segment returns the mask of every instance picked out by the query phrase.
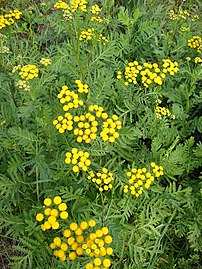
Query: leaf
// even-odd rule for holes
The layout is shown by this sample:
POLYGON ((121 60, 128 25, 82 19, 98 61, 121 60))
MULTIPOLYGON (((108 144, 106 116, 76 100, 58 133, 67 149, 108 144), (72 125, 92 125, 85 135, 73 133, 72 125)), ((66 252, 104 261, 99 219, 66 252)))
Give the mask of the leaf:
POLYGON ((120 22, 125 26, 129 26, 130 20, 129 14, 127 9, 126 9, 122 6, 121 5, 120 10, 118 14, 118 18, 119 22, 120 22))

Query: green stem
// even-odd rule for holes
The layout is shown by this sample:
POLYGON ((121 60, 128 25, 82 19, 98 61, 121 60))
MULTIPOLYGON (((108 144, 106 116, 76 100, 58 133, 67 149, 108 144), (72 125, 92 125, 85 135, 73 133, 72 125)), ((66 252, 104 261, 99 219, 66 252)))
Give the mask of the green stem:
POLYGON ((103 196, 103 194, 101 191, 100 195, 101 193, 102 207, 102 227, 104 227, 104 207, 105 209, 104 200, 105 200, 103 196))
POLYGON ((35 171, 36 183, 36 187, 37 201, 39 201, 39 176, 38 161, 38 134, 37 132, 36 147, 36 167, 35 171))

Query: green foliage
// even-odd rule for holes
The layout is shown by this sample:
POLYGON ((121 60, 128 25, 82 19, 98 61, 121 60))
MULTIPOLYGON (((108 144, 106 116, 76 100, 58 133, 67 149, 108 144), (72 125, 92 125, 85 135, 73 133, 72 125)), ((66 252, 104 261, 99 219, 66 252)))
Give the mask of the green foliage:
MULTIPOLYGON (((187 45, 188 39, 195 35, 200 35, 201 17, 192 22, 191 18, 171 20, 168 12, 173 9, 176 13, 185 9, 191 14, 200 15, 201 1, 172 1, 167 2, 163 1, 88 1, 88 8, 94 4, 102 5, 102 12, 98 15, 105 20, 101 23, 91 20, 91 13, 78 10, 68 18, 63 17, 63 11, 53 7, 56 1, 22 1, 16 0, 9 3, 0 0, 1 14, 7 13, 12 9, 19 9, 23 14, 15 23, 0 30, 0 80, 1 86, 0 101, 0 232, 4 235, 3 240, 13 240, 13 251, 7 258, 10 268, 17 269, 79 268, 84 269, 91 258, 83 256, 77 261, 67 259, 64 263, 54 256, 49 246, 55 236, 61 236, 61 230, 43 232, 36 218, 45 198, 60 195, 68 207, 69 218, 62 224, 64 229, 71 221, 80 222, 86 220, 95 219, 99 228, 107 226, 113 239, 112 245, 114 252, 111 257, 112 269, 153 269, 184 268, 200 269, 202 248, 202 178, 200 172, 202 152, 201 134, 202 130, 201 103, 201 63, 195 60, 202 55, 187 45), (119 136, 114 143, 105 142, 99 137, 89 143, 79 143, 72 131, 58 132, 52 122, 60 115, 65 114, 57 97, 61 89, 66 84, 71 91, 77 92, 76 80, 80 80, 89 86, 88 94, 77 93, 84 105, 76 109, 70 110, 73 116, 86 114, 90 105, 100 105, 111 118, 115 113, 122 123, 122 128, 118 130, 119 136), (145 87, 141 81, 127 86, 116 77, 119 70, 124 76, 124 69, 129 62, 138 61, 142 66, 144 62, 161 64, 162 60, 168 58, 179 63, 179 72, 166 77, 162 85, 145 87), (89 169, 98 172, 105 167, 114 174, 113 188, 105 192, 100 192, 97 184, 88 179, 88 172, 81 171, 76 173, 72 172, 72 165, 65 164, 65 154, 75 147, 89 153, 91 162, 89 169), (142 195, 137 197, 124 192, 124 186, 128 183, 127 172, 134 168, 150 167, 151 161, 163 167, 164 175, 156 178, 149 189, 144 188, 142 195), (20 79, 19 70, 12 72, 13 68, 19 65, 23 66, 34 63, 39 69, 39 77, 25 81, 30 88, 25 90, 17 85, 20 79), (156 117, 156 107, 160 99, 160 106, 170 110, 173 117, 163 116, 161 120, 156 117), (79 41, 80 32, 94 27, 95 37, 91 40, 79 41), (40 62, 41 58, 51 59, 51 65, 43 66, 40 62), (107 38, 107 42, 98 41, 99 33, 107 38), (182 27, 188 27, 189 31, 182 32, 182 27)), ((104 119, 99 118, 98 128, 101 132, 104 119)))

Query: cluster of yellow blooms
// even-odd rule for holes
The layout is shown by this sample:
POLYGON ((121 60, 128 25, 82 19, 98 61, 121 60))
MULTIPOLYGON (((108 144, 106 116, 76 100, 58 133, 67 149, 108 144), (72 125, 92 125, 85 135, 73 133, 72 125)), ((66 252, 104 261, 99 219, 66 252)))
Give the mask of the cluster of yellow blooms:
POLYGON ((81 41, 86 40, 96 40, 100 42, 102 41, 104 45, 108 42, 107 38, 101 34, 97 35, 94 31, 94 28, 88 28, 90 29, 84 30, 82 31, 79 37, 80 42, 81 41))
POLYGON ((96 14, 97 15, 101 12, 101 8, 97 5, 93 5, 92 7, 91 5, 91 10, 92 14, 96 14))
POLYGON ((43 213, 38 213, 36 216, 36 220, 40 222, 44 220, 45 219, 44 223, 42 224, 41 225, 41 229, 44 231, 51 229, 51 228, 55 230, 59 228, 60 226, 59 221, 58 223, 57 217, 60 217, 60 219, 65 220, 68 218, 67 206, 66 203, 63 203, 61 198, 60 196, 56 196, 53 198, 53 202, 50 198, 46 198, 44 201, 45 208, 43 213))
POLYGON ((83 101, 78 98, 78 93, 77 95, 74 91, 70 91, 66 85, 62 87, 62 89, 57 96, 60 101, 60 102, 63 106, 63 109, 65 112, 72 108, 78 108, 79 106, 83 106, 83 101))
POLYGON ((194 62, 197 63, 198 63, 202 65, 202 58, 198 57, 195 57, 194 62))
POLYGON ((41 58, 40 63, 45 66, 51 65, 51 60, 47 58, 41 58))
POLYGON ((17 87, 24 90, 25 91, 30 91, 30 86, 28 85, 26 80, 20 80, 16 83, 16 87, 17 87))
POLYGON ((79 94, 80 93, 86 93, 87 95, 88 91, 88 85, 87 84, 83 84, 80 80, 76 80, 75 82, 77 85, 79 94))
MULTIPOLYGON (((56 4, 55 2, 54 8, 63 10, 63 16, 64 18, 69 20, 72 19, 72 16, 75 11, 79 8, 81 11, 86 12, 87 12, 87 1, 83 0, 75 0, 70 2, 70 5, 69 5, 65 2, 61 0, 59 0, 56 4)), ((92 22, 95 21, 99 23, 101 23, 105 20, 99 16, 96 16, 101 13, 101 8, 97 5, 92 5, 90 9, 90 11, 92 14, 91 20, 92 22)), ((85 31, 82 31, 80 38, 82 38, 83 36, 87 36, 83 38, 86 38, 90 40, 91 40, 93 36, 93 30, 91 28, 85 31), (90 31, 92 30, 92 32, 90 31)))
POLYGON ((190 28, 188 27, 182 26, 181 29, 182 32, 186 32, 190 30, 190 28))
POLYGON ((130 83, 133 84, 138 84, 140 81, 147 88, 150 84, 155 83, 159 85, 163 85, 163 80, 166 76, 166 74, 174 75, 175 73, 179 71, 177 61, 173 62, 169 59, 163 59, 162 62, 162 71, 159 67, 157 63, 153 63, 153 64, 145 62, 141 66, 138 61, 134 61, 129 63, 128 64, 125 68, 124 74, 120 71, 117 72, 117 79, 121 79, 124 77, 125 81, 124 83, 127 87, 130 83))
POLYGON ((67 152, 66 154, 65 163, 67 164, 71 164, 73 165, 72 169, 75 173, 79 171, 80 167, 83 171, 87 171, 88 167, 89 166, 91 165, 91 161, 87 158, 89 158, 89 153, 87 152, 80 151, 76 148, 72 148, 71 152, 67 152))
POLYGON ((74 261, 78 257, 86 255, 94 258, 93 263, 86 263, 86 269, 99 268, 109 268, 111 264, 110 258, 103 258, 107 255, 112 255, 114 250, 110 247, 104 245, 110 245, 112 241, 112 237, 108 234, 109 232, 108 228, 104 227, 100 229, 98 229, 94 232, 89 233, 88 230, 94 228, 97 223, 93 220, 83 221, 80 224, 75 222, 71 222, 68 228, 63 231, 63 237, 55 237, 53 241, 50 245, 50 247, 54 252, 54 256, 58 257, 62 261, 66 260, 68 255, 69 260, 74 261), (99 266, 103 264, 103 267, 93 267, 95 266, 99 266))
POLYGON ((107 42, 109 42, 107 38, 101 34, 99 34, 98 38, 97 36, 97 41, 102 41, 103 43, 104 46, 107 42))
POLYGON ((60 133, 64 133, 66 129, 67 130, 69 131, 73 130, 73 120, 72 122, 73 117, 70 113, 66 112, 64 117, 60 115, 57 119, 53 121, 53 126, 54 124, 56 128, 59 132, 60 133))
POLYGON ((50 248, 54 250, 54 256, 58 257, 60 260, 64 261, 67 259, 66 252, 68 252, 68 256, 70 260, 74 260, 78 257, 76 256, 81 256, 84 254, 84 250, 82 247, 83 242, 84 244, 85 238, 83 232, 89 228, 90 227, 94 227, 97 223, 93 220, 89 220, 88 222, 84 221, 82 221, 79 225, 75 222, 70 223, 69 227, 63 231, 63 237, 65 238, 56 237, 54 238, 53 243, 50 244, 50 248))
POLYGON ((65 10, 70 8, 68 4, 65 2, 61 0, 58 1, 54 4, 54 8, 58 9, 62 9, 65 10))
POLYGON ((36 77, 38 77, 39 70, 36 65, 32 64, 30 64, 23 66, 20 70, 19 74, 23 79, 27 80, 31 80, 35 78, 36 77))
POLYGON ((0 126, 3 126, 6 122, 6 120, 4 120, 0 122, 0 126))
POLYGON ((201 53, 202 51, 202 38, 199 36, 193 36, 192 38, 188 40, 188 45, 189 47, 194 49, 199 53, 201 53))
POLYGON ((12 70, 12 73, 14 73, 20 69, 21 69, 21 65, 16 65, 18 66, 14 66, 12 70))
POLYGON ((77 137, 77 142, 80 143, 83 141, 84 141, 87 143, 89 143, 97 138, 97 134, 98 128, 97 129, 98 124, 98 120, 97 122, 95 116, 90 113, 85 114, 87 115, 75 116, 73 119, 76 124, 77 124, 77 128, 74 129, 74 133, 77 137))
POLYGON ((82 41, 85 39, 90 40, 92 40, 95 36, 94 32, 94 28, 90 28, 86 30, 84 30, 82 31, 79 37, 79 40, 82 41))
POLYGON ((99 188, 100 193, 101 192, 106 191, 112 189, 112 184, 111 184, 114 179, 113 177, 113 173, 109 172, 108 169, 104 168, 102 168, 102 172, 97 172, 96 174, 92 171, 89 172, 89 174, 88 179, 92 180, 93 183, 96 183, 99 188))
POLYGON ((97 16, 92 16, 91 19, 91 21, 95 21, 99 23, 102 23, 103 21, 103 19, 99 16, 95 17, 97 16))
POLYGON ((158 178, 164 174, 163 171, 163 167, 161 166, 156 165, 154 162, 151 162, 150 165, 152 171, 148 170, 144 167, 145 168, 132 168, 132 170, 126 173, 127 177, 129 178, 128 181, 129 185, 125 185, 124 188, 124 193, 128 193, 130 190, 131 195, 138 197, 143 193, 143 190, 144 188, 149 189, 152 182, 154 181, 156 175, 157 179, 158 178))
POLYGON ((0 49, 0 53, 5 54, 11 53, 10 52, 10 48, 4 46, 0 49))
MULTIPOLYGON (((122 129, 122 124, 117 115, 112 115, 111 119, 106 112, 105 114, 103 107, 96 105, 89 105, 87 114, 73 116, 71 113, 67 112, 64 116, 60 115, 58 118, 53 121, 53 124, 60 133, 64 133, 67 129, 67 131, 72 131, 77 137, 77 142, 80 143, 83 141, 86 143, 90 143, 97 138, 99 121, 98 123, 98 118, 105 120, 102 124, 102 129, 100 133, 100 136, 105 142, 108 141, 112 143, 119 137, 119 133, 116 130, 122 129)), ((63 109, 65 112, 72 108, 78 108, 79 106, 83 106, 84 102, 78 98, 78 93, 77 95, 74 91, 70 91, 67 86, 63 86, 57 97, 60 99, 60 103, 63 104, 63 109)), ((88 93, 88 85, 83 83, 79 80, 74 81, 77 85, 79 93, 88 93)))
POLYGON ((75 11, 79 9, 83 12, 87 12, 87 1, 85 0, 72 0, 70 1, 70 5, 69 5, 65 2, 61 0, 57 1, 54 5, 54 8, 59 9, 63 9, 63 11, 65 11, 69 10, 71 12, 69 13, 74 13, 75 11))
POLYGON ((3 27, 9 26, 13 24, 14 24, 15 20, 14 19, 18 20, 18 18, 19 20, 22 14, 23 13, 18 10, 10 10, 10 12, 9 13, 4 15, 0 15, 0 29, 5 28, 3 27))
POLYGON ((119 137, 119 133, 115 131, 117 130, 115 129, 121 129, 122 127, 122 122, 118 120, 118 116, 116 115, 112 115, 112 117, 107 119, 104 123, 103 121, 103 126, 102 124, 103 129, 100 134, 101 138, 102 136, 103 141, 108 141, 112 143, 119 137))
POLYGON ((191 14, 189 11, 185 10, 179 10, 176 14, 174 10, 170 10, 169 13, 169 18, 172 20, 183 20, 192 19, 190 20, 195 21, 199 19, 199 16, 197 15, 191 14))
POLYGON ((79 9, 83 12, 87 12, 87 1, 85 0, 70 0, 70 1, 72 12, 74 12, 78 9, 79 9))
POLYGON ((158 119, 160 119, 168 117, 172 119, 175 119, 175 116, 171 114, 171 112, 167 108, 159 106, 160 103, 161 105, 162 101, 159 99, 157 99, 156 102, 156 106, 155 111, 157 120, 158 119))
POLYGON ((156 106, 155 111, 157 120, 158 119, 162 119, 164 117, 170 117, 171 119, 175 119, 175 116, 170 113, 172 112, 168 111, 170 110, 164 107, 156 106))

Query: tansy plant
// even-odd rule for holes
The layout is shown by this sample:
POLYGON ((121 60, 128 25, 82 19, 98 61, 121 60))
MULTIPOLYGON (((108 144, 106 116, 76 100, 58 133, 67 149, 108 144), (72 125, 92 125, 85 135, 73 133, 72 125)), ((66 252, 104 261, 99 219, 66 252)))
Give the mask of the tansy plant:
POLYGON ((177 7, 170 1, 105 1, 78 0, 16 1, 0 1, 0 80, 1 84, 0 99, 0 245, 0 265, 14 269, 134 269, 156 268, 169 269, 199 269, 201 264, 201 180, 200 176, 201 158, 201 147, 200 138, 202 127, 201 122, 201 61, 200 17, 196 16, 201 8, 200 1, 178 1, 177 7))

